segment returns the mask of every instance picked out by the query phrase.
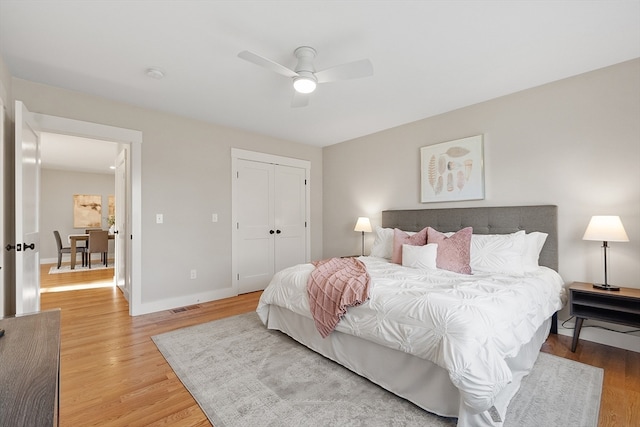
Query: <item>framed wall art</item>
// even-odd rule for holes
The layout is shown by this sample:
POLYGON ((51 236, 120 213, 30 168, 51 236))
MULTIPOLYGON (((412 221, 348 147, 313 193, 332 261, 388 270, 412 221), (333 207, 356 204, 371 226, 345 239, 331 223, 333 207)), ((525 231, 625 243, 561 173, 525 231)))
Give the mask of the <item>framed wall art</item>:
POLYGON ((102 195, 73 195, 73 212, 74 228, 101 228, 102 224, 102 195))
POLYGON ((423 147, 420 149, 421 161, 421 203, 485 199, 484 198, 483 134, 423 147))

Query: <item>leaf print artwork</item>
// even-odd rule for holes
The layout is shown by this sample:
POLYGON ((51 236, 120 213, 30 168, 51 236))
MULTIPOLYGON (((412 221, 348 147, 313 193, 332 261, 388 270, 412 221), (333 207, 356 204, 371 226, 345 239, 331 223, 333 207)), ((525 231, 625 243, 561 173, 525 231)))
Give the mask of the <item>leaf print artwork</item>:
POLYGON ((432 155, 429 162, 428 169, 428 181, 432 188, 435 188, 436 178, 436 160, 435 155, 432 155))
POLYGON ((465 174, 462 170, 458 170, 456 180, 456 185, 459 190, 462 190, 466 182, 465 174))
POLYGON ((463 200, 478 200, 484 198, 483 142, 483 135, 474 136, 426 146, 420 148, 421 174, 420 180, 421 186, 421 203, 463 200))
POLYGON ((469 180, 471 174, 473 163, 473 161, 469 159, 470 160, 465 160, 464 164, 465 166, 465 176, 466 180, 469 180))
POLYGON ((445 155, 440 155, 438 161, 438 173, 441 175, 445 173, 446 167, 446 159, 445 155))
POLYGON ((459 147, 455 146, 457 147, 452 147, 447 150, 446 154, 451 157, 462 157, 466 155, 470 152, 467 148, 459 147))
POLYGON ((447 169, 450 170, 454 170, 460 168, 462 165, 460 163, 452 161, 451 161, 447 163, 447 169))
POLYGON ((438 178, 437 183, 435 190, 435 193, 438 194, 442 192, 443 186, 443 179, 441 174, 438 178))

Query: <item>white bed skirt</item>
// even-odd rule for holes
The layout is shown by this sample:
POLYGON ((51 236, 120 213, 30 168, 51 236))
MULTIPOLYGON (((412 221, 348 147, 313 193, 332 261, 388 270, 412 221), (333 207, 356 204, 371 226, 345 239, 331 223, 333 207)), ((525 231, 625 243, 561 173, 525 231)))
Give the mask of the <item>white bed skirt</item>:
POLYGON ((271 329, 280 330, 302 344, 401 397, 432 413, 447 417, 457 417, 459 427, 501 426, 505 418, 506 409, 510 401, 519 389, 522 378, 529 373, 550 330, 551 318, 547 320, 539 329, 530 342, 521 349, 517 357, 506 360, 513 373, 513 381, 499 393, 494 403, 495 410, 488 411, 478 414, 471 413, 461 402, 459 391, 451 382, 447 371, 430 361, 396 350, 376 344, 358 337, 335 331, 324 340, 316 330, 313 320, 299 315, 285 308, 269 304, 267 327, 271 329))

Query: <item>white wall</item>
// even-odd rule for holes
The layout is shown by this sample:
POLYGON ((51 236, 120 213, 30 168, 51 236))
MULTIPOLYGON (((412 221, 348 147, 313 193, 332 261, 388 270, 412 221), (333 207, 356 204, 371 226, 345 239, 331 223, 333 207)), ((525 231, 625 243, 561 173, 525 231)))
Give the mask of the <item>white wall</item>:
MULTIPOLYGON (((79 229, 74 228, 73 219, 73 195, 80 194, 102 195, 102 228, 107 230, 108 200, 109 195, 114 195, 115 189, 115 176, 111 174, 105 174, 65 171, 49 169, 41 169, 41 194, 40 253, 41 263, 57 262, 57 251, 53 231, 58 230, 63 240, 63 245, 68 246, 66 238, 69 234, 83 232, 85 228, 79 229)), ((110 256, 113 256, 113 242, 110 240, 110 256)), ((68 261, 69 255, 64 255, 63 262, 68 261)))
POLYGON ((142 216, 142 235, 132 237, 142 239, 142 281, 141 286, 142 312, 159 310, 196 303, 231 295, 231 147, 311 161, 311 258, 320 258, 322 250, 322 151, 318 148, 188 119, 173 115, 114 102, 106 99, 12 78, 13 98, 23 101, 32 112, 103 124, 141 131, 143 135, 142 152, 142 212, 134 213, 142 216), (164 224, 155 224, 156 212, 164 215, 164 224), (218 213, 218 223, 211 223, 211 213, 218 213), (197 269, 197 279, 190 279, 190 269, 197 269))
MULTIPOLYGON (((510 95, 332 146, 324 149, 324 257, 360 253, 360 234, 353 231, 357 216, 370 216, 373 224, 380 224, 380 211, 390 209, 547 204, 557 205, 559 213, 559 272, 567 283, 574 281, 603 281, 600 243, 581 240, 590 216, 602 214, 620 215, 630 239, 629 243, 611 243, 609 283, 640 289, 640 59, 631 61, 510 95), (484 134, 486 193, 484 201, 420 204, 420 147, 479 134, 484 134)), ((367 249, 371 246, 373 235, 367 235, 367 249)))

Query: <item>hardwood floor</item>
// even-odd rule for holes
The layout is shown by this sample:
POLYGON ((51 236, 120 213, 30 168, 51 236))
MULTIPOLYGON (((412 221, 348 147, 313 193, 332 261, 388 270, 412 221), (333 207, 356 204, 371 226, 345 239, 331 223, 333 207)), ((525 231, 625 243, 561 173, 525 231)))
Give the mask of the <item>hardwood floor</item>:
MULTIPOLYGON (((61 308, 61 397, 60 426, 160 426, 164 425, 203 426, 211 425, 195 401, 176 376, 152 341, 151 336, 184 327, 255 310, 261 293, 257 292, 236 297, 142 316, 129 317, 127 304, 118 288, 108 286, 113 270, 48 275, 49 266, 42 266, 42 309, 61 308), (61 286, 72 286, 72 291, 60 291, 61 286)), ((552 335, 544 345, 542 351, 605 369, 599 427, 640 425, 640 354, 581 340, 575 354, 570 351, 570 337, 552 335)))

